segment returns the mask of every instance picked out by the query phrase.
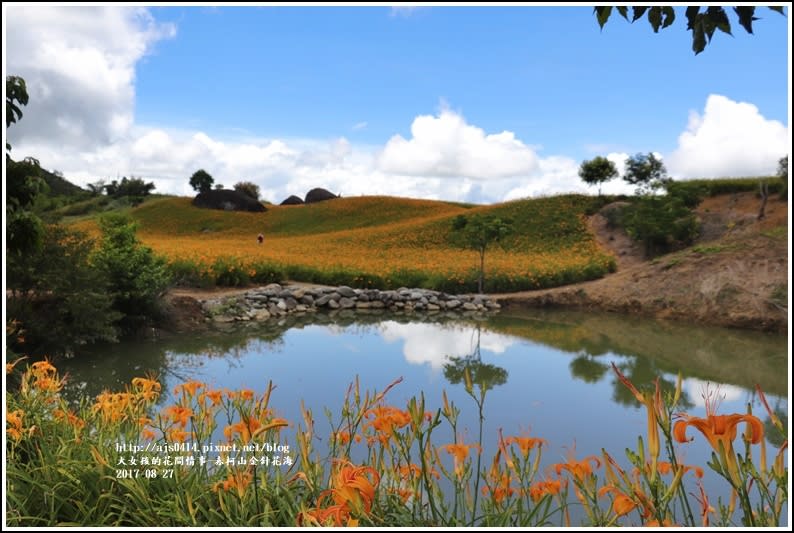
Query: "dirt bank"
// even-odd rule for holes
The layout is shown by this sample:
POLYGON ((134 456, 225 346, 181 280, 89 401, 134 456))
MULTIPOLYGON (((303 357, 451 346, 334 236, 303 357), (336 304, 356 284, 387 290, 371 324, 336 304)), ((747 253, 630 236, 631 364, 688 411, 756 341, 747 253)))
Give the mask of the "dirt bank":
POLYGON ((602 310, 705 324, 783 332, 788 329, 788 203, 772 197, 767 205, 765 219, 757 221, 759 201, 752 192, 708 198, 697 210, 702 226, 702 234, 694 246, 647 261, 642 257, 641 250, 618 230, 610 230, 600 215, 594 216, 590 224, 601 245, 612 252, 618 261, 618 272, 599 280, 546 290, 496 295, 497 301, 507 308, 555 306, 602 310))

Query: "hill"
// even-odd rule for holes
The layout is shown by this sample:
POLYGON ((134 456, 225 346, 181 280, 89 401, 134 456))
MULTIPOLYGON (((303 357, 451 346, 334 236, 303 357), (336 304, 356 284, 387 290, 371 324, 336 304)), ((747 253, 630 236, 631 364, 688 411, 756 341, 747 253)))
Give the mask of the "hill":
MULTIPOLYGON (((271 206, 266 213, 246 213, 199 209, 191 206, 189 198, 164 198, 150 200, 129 212, 139 223, 139 237, 146 243, 175 262, 192 262, 206 276, 216 275, 219 269, 245 270, 255 280, 263 270, 279 271, 294 280, 376 287, 418 286, 458 292, 474 291, 478 258, 476 252, 455 246, 450 239, 453 217, 463 213, 495 214, 512 218, 516 232, 504 245, 488 251, 486 259, 486 290, 501 291, 548 287, 602 276, 615 266, 613 258, 599 247, 587 227, 585 213, 592 201, 591 197, 571 195, 482 206, 473 206, 447 202, 389 197, 338 198, 330 202, 290 206, 271 206), (257 245, 256 236, 261 232, 266 236, 264 245, 257 245)), ((75 225, 90 231, 96 231, 93 220, 84 220, 75 225)))
POLYGON ((41 168, 41 176, 50 188, 49 196, 73 196, 82 194, 88 192, 80 187, 72 183, 60 175, 41 168))

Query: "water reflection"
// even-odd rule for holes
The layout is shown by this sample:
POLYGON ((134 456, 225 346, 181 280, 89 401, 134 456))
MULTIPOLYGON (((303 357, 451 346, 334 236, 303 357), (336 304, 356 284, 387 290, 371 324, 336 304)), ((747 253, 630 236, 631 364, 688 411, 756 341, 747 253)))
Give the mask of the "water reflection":
POLYGON ((478 322, 472 331, 473 337, 476 330, 476 340, 470 353, 449 357, 450 361, 444 364, 443 372, 445 377, 451 384, 456 385, 466 380, 466 372, 471 382, 485 391, 506 383, 508 378, 507 370, 499 366, 482 362, 481 347, 482 335, 481 326, 478 322))

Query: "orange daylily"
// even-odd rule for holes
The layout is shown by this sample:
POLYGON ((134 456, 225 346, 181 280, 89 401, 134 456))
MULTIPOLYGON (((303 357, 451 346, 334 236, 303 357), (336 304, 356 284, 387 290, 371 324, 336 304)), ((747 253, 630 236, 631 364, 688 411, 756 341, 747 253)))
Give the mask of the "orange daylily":
POLYGON ((375 496, 375 489, 379 483, 380 477, 377 472, 372 467, 364 466, 355 466, 350 463, 347 463, 340 468, 334 479, 335 488, 331 491, 334 499, 335 503, 340 504, 344 503, 351 504, 353 509, 360 509, 360 505, 363 504, 365 512, 369 512, 375 496))
POLYGON ((568 470, 574 477, 580 481, 584 481, 585 479, 593 474, 593 470, 590 465, 591 461, 595 466, 595 468, 600 468, 601 463, 598 457, 591 455, 579 461, 572 459, 565 463, 560 463, 553 465, 556 473, 560 477, 562 470, 568 470))
POLYGON ((534 447, 540 447, 548 442, 546 440, 541 438, 523 437, 513 436, 515 437, 509 437, 505 440, 505 444, 508 446, 514 443, 517 443, 523 455, 524 459, 527 459, 530 452, 534 447))
POLYGON ((449 444, 443 446, 445 451, 454 456, 454 469, 457 476, 460 477, 463 475, 463 466, 471 448, 477 448, 480 452, 480 446, 476 444, 464 445, 466 444, 449 444))
POLYGON ((217 492, 221 489, 225 491, 230 491, 234 488, 241 499, 245 493, 247 487, 252 480, 252 474, 246 471, 239 471, 239 470, 229 474, 226 480, 217 482, 212 489, 217 492))
POLYGON ((192 410, 181 406, 172 405, 165 408, 163 412, 170 420, 172 423, 179 424, 183 428, 185 428, 190 418, 193 414, 192 410))
POLYGON ((535 483, 530 487, 529 492, 530 496, 535 503, 548 494, 559 494, 562 489, 566 484, 566 480, 556 479, 558 480, 549 480, 539 481, 535 483))
POLYGON ((197 381, 189 381, 178 385, 174 387, 173 391, 175 395, 182 393, 192 398, 200 388, 204 388, 206 386, 202 383, 197 381))
POLYGON ((6 429, 8 435, 16 441, 21 440, 22 436, 23 424, 22 419, 24 416, 24 411, 20 410, 13 411, 7 411, 6 417, 7 419, 7 424, 11 426, 6 429))
POLYGON ((629 496, 613 485, 607 485, 600 488, 598 492, 598 496, 601 497, 610 492, 614 495, 612 503, 612 508, 617 516, 622 516, 629 513, 637 507, 637 503, 629 496))
POLYGON ((692 440, 686 437, 686 430, 690 425, 699 430, 708 440, 711 446, 721 457, 724 452, 727 468, 734 485, 740 484, 738 465, 733 447, 737 432, 737 425, 742 422, 746 424, 749 431, 749 442, 753 444, 759 443, 763 437, 763 424, 755 415, 744 414, 716 415, 707 407, 707 418, 692 417, 684 414, 680 415, 681 419, 676 422, 673 429, 673 436, 680 444, 692 440))
POLYGON ((632 393, 637 400, 646 407, 647 414, 648 447, 652 465, 652 470, 651 474, 652 480, 655 476, 656 470, 656 465, 660 452, 660 444, 657 417, 666 417, 666 412, 662 400, 658 376, 655 382, 655 391, 653 395, 639 392, 630 380, 623 375, 614 363, 612 363, 613 370, 617 375, 619 379, 632 393))

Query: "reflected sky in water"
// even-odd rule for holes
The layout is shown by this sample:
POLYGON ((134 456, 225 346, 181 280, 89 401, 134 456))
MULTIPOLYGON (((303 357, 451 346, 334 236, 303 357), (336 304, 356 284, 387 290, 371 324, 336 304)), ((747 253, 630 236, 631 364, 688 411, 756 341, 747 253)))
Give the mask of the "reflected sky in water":
MULTIPOLYGON (((548 440, 543 462, 547 465, 563 461, 575 446, 577 458, 607 450, 623 465, 628 465, 623 449, 636 446, 637 436, 646 433, 646 414, 608 366, 614 362, 636 385, 648 387, 658 375, 665 389, 672 390, 679 370, 685 376, 683 402, 690 415, 706 415, 701 395, 706 383, 720 384, 721 413, 744 412, 749 401, 759 418, 767 418, 751 386, 757 381, 766 389, 771 406, 787 414, 787 345, 784 337, 719 329, 707 329, 591 314, 537 312, 497 317, 481 322, 445 320, 415 321, 394 318, 337 320, 322 324, 300 323, 212 335, 115 346, 60 364, 71 374, 71 383, 94 395, 105 387, 114 388, 149 370, 159 374, 169 393, 181 380, 198 379, 214 387, 263 391, 270 379, 278 386, 270 400, 278 415, 296 423, 300 420, 300 398, 313 411, 321 437, 328 436, 324 408, 339 409, 351 380, 358 374, 363 390, 380 390, 400 376, 404 381, 388 393, 388 403, 403 408, 410 397, 424 392, 428 410, 440 409, 442 389, 461 410, 459 429, 464 442, 477 441, 477 415, 475 402, 465 394, 460 372, 464 365, 475 365, 490 382, 485 404, 484 459, 490 462, 499 428, 506 436, 526 434, 548 440)), ((704 466, 712 452, 701 435, 691 428, 692 443, 677 446, 681 461, 704 466)), ((726 485, 708 474, 704 485, 717 496, 726 485)), ((445 428, 437 433, 436 444, 451 443, 455 437, 445 428)))

